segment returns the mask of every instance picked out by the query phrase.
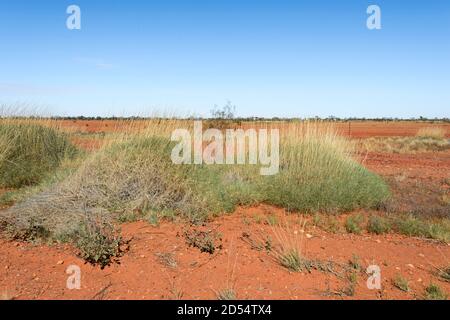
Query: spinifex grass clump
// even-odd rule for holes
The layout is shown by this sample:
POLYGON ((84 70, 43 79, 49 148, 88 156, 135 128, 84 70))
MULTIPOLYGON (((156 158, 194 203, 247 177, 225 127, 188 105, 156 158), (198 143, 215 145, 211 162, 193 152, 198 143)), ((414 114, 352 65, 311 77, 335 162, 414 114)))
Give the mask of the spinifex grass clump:
POLYGON ((290 126, 281 142, 280 158, 281 166, 279 174, 267 178, 264 182, 264 191, 267 202, 293 210, 310 212, 319 211, 339 212, 352 210, 358 208, 375 207, 387 198, 389 194, 388 187, 381 178, 369 171, 351 157, 352 149, 348 141, 341 137, 337 136, 333 129, 325 125, 321 126, 307 123, 307 124, 290 126))
POLYGON ((53 127, 40 124, 38 121, 33 122, 32 120, 21 121, 17 120, 0 120, 0 187, 20 187, 39 183, 47 174, 59 166, 62 161, 67 157, 72 157, 75 153, 76 149, 69 141, 66 136, 53 127))

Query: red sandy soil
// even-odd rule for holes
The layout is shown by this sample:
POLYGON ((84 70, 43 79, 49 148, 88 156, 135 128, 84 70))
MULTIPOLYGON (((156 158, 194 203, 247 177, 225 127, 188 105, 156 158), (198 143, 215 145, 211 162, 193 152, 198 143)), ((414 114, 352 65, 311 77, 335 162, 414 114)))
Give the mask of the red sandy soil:
POLYGON ((362 161, 365 166, 371 170, 383 176, 394 175, 407 175, 412 178, 422 178, 432 180, 450 179, 450 150, 439 152, 428 152, 413 154, 391 154, 370 152, 366 155, 362 155, 362 161))
MULTIPOLYGON (((234 283, 238 299, 407 299, 420 298, 426 286, 432 282, 440 285, 446 292, 450 292, 450 283, 440 281, 434 274, 435 268, 448 264, 450 246, 434 242, 393 235, 377 236, 369 235, 329 234, 312 226, 305 231, 310 238, 304 237, 304 255, 308 258, 347 264, 353 254, 357 255, 364 270, 369 265, 375 264, 381 267, 382 290, 369 290, 366 285, 367 275, 362 272, 358 275, 355 297, 345 297, 338 293, 349 284, 346 280, 330 273, 317 271, 305 272, 290 272, 278 264, 268 252, 252 249, 250 244, 242 240, 241 235, 245 232, 255 239, 271 232, 271 227, 254 221, 254 217, 269 213, 284 214, 282 210, 266 206, 261 206, 254 208, 240 209, 232 215, 218 218, 203 228, 218 231, 222 236, 222 249, 218 249, 214 254, 202 253, 197 249, 187 245, 182 231, 191 228, 183 224, 163 223, 158 228, 141 221, 121 226, 124 237, 131 238, 129 251, 120 259, 120 264, 113 264, 103 270, 84 263, 71 247, 38 245, 1 241, 0 288, 10 296, 19 299, 174 299, 182 294, 183 299, 216 299, 216 293, 234 283), (70 290, 66 288, 66 268, 73 264, 81 267, 81 290, 70 290), (411 291, 407 293, 400 291, 391 284, 396 275, 401 275, 408 280, 411 291), (168 266, 160 261, 158 253, 172 253, 177 266, 168 266)), ((300 226, 291 221, 291 231, 300 226)))

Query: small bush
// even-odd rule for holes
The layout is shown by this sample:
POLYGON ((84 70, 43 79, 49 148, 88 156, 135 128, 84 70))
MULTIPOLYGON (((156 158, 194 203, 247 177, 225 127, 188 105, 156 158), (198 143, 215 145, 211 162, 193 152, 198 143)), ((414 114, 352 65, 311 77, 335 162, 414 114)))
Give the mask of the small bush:
POLYGON ((313 224, 323 230, 333 233, 339 233, 341 230, 341 225, 338 219, 333 215, 317 214, 316 212, 313 217, 313 224))
POLYGON ((215 243, 221 242, 221 236, 217 233, 213 231, 203 231, 193 229, 195 230, 185 231, 184 235, 188 245, 199 249, 201 252, 205 252, 210 254, 214 253, 216 249, 221 249, 223 245, 215 243))
POLYGON ((403 217, 395 220, 395 231, 401 234, 403 234, 409 236, 427 236, 428 234, 428 227, 426 223, 413 216, 409 215, 410 216, 403 217))
POLYGON ((364 221, 364 217, 360 214, 356 214, 358 215, 353 215, 348 217, 346 220, 345 227, 348 233, 360 234, 362 231, 362 224, 364 221))
POLYGON ((424 297, 425 300, 447 300, 447 296, 438 285, 434 284, 430 284, 425 290, 424 297))
POLYGON ((278 219, 276 215, 274 214, 270 214, 272 215, 268 215, 266 219, 268 225, 273 226, 278 224, 278 219))
POLYGON ((389 221, 385 218, 379 216, 372 215, 369 219, 367 227, 367 230, 371 233, 377 234, 378 235, 388 233, 391 229, 391 227, 389 221))
POLYGON ((88 262, 94 264, 94 265, 99 264, 102 268, 108 265, 116 258, 120 256, 121 251, 120 247, 122 243, 121 236, 117 235, 116 231, 112 225, 100 217, 87 217, 85 223, 81 224, 75 235, 75 245, 80 251, 81 257, 88 262))

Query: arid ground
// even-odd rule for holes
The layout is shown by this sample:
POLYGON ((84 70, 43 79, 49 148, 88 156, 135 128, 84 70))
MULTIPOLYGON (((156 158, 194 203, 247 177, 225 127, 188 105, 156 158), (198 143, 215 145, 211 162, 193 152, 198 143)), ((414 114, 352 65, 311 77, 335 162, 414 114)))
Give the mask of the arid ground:
MULTIPOLYGON (((200 225, 161 220, 152 224, 147 221, 126 222, 121 225, 121 233, 126 242, 123 246, 123 255, 104 269, 87 263, 79 257, 77 249, 68 244, 54 244, 32 243, 0 238, 0 293, 4 299, 212 299, 232 297, 240 299, 422 299, 431 297, 430 284, 439 287, 443 294, 450 294, 448 271, 450 264, 450 241, 415 231, 424 223, 440 223, 441 219, 450 219, 450 149, 437 151, 425 150, 398 153, 381 150, 361 152, 358 156, 363 165, 383 178, 391 188, 392 198, 385 206, 376 210, 361 210, 340 215, 313 214, 303 215, 265 204, 248 207, 239 207, 234 213, 220 216, 200 225), (309 259, 310 264, 299 273, 281 266, 271 248, 277 246, 277 234, 274 229, 279 225, 285 225, 288 231, 293 231, 301 241, 302 255, 309 259), (411 221, 412 229, 380 230, 369 226, 372 217, 381 217, 387 221, 404 218, 411 213, 416 220, 411 221), (66 270, 71 264, 81 267, 81 288, 71 290, 66 287, 67 277, 66 270), (366 268, 377 265, 381 271, 381 289, 368 289, 366 268), (350 224, 351 217, 359 217, 361 230, 354 230, 350 224)), ((355 140, 372 137, 413 137, 420 127, 429 127, 430 123, 412 122, 356 122, 338 124, 339 132, 355 140)), ((71 141, 87 150, 96 149, 102 144, 103 132, 107 133, 118 124, 111 121, 67 121, 62 125, 75 133, 71 141)), ((446 129, 449 138, 450 124, 438 124, 446 129)))

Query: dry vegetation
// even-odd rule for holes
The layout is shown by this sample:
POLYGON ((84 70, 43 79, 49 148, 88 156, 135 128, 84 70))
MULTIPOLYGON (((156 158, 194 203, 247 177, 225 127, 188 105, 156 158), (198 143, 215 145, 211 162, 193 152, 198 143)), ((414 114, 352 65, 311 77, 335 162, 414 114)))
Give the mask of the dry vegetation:
POLYGON ((390 137, 386 138, 382 137, 374 137, 362 140, 359 143, 363 151, 376 152, 399 153, 409 153, 428 152, 445 151, 450 149, 450 139, 431 137, 390 137))
POLYGON ((446 132, 445 128, 439 127, 426 127, 419 129, 416 135, 418 137, 426 138, 443 139, 446 137, 446 132))

